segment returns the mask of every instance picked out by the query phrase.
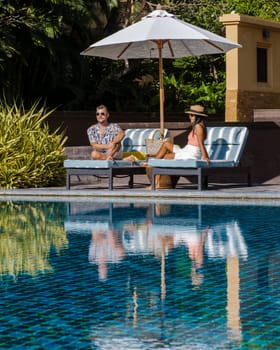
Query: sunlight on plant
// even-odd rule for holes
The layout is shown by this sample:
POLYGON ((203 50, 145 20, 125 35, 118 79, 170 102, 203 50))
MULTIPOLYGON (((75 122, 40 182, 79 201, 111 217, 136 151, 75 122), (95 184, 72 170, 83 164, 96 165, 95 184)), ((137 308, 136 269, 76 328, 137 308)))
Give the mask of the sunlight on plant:
POLYGON ((5 189, 36 187, 44 187, 54 185, 64 184, 65 180, 65 171, 63 167, 64 155, 63 157, 64 147, 67 137, 57 129, 51 133, 45 120, 53 111, 47 111, 45 106, 39 108, 39 102, 36 102, 30 109, 25 110, 23 103, 17 104, 16 102, 11 106, 2 102, 0 105, 0 187, 5 189))

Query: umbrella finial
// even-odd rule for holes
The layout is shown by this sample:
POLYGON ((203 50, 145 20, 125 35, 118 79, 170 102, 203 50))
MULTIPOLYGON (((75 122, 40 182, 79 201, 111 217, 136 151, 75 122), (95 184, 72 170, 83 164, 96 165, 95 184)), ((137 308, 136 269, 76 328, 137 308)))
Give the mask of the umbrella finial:
POLYGON ((156 10, 161 10, 161 4, 159 2, 156 7, 156 10))

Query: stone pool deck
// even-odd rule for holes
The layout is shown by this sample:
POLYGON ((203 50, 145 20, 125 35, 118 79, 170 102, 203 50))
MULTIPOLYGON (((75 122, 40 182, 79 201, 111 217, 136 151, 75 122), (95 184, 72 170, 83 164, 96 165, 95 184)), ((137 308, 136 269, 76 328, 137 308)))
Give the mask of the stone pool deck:
POLYGON ((134 188, 130 189, 128 186, 128 177, 114 178, 114 187, 113 191, 108 191, 108 178, 98 179, 92 176, 90 177, 85 176, 79 179, 74 176, 71 182, 71 189, 67 191, 65 187, 57 187, 29 189, 0 190, 0 199, 21 199, 38 200, 39 198, 43 200, 99 200, 118 200, 122 201, 131 200, 160 200, 181 201, 205 201, 210 202, 222 200, 259 202, 258 201, 280 202, 280 185, 278 181, 259 184, 253 184, 250 188, 245 184, 234 184, 224 183, 210 184, 207 190, 198 191, 195 184, 191 183, 185 179, 181 177, 175 189, 162 189, 154 191, 147 190, 148 181, 145 175, 136 175, 134 181, 134 188))

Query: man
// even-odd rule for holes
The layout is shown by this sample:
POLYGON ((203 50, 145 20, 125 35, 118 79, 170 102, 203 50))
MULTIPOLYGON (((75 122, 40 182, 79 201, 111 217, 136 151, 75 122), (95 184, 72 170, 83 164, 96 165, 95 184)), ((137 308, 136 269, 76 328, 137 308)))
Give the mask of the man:
POLYGON ((125 134, 118 124, 114 123, 108 123, 109 113, 107 107, 103 105, 101 105, 96 108, 96 115, 97 123, 93 125, 87 129, 88 138, 93 150, 90 157, 94 160, 105 160, 122 159, 121 141, 125 134))

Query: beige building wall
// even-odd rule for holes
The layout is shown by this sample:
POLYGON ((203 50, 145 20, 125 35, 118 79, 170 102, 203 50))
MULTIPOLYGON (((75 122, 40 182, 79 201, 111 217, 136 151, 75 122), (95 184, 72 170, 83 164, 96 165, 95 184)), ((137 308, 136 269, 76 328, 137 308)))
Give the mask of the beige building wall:
POLYGON ((244 122, 253 121, 253 117, 254 109, 280 109, 280 23, 240 14, 225 14, 219 20, 225 25, 227 38, 242 45, 242 48, 229 51, 226 55, 226 110, 225 121, 231 121, 244 122), (267 49, 267 82, 257 82, 257 48, 263 48, 267 49))

